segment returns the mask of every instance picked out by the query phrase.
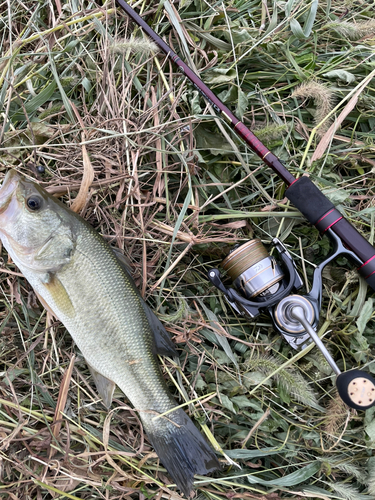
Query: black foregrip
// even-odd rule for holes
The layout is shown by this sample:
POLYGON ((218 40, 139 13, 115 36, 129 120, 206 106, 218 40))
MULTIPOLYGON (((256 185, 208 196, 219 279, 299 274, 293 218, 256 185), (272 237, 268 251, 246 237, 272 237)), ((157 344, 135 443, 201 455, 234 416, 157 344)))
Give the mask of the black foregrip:
POLYGON ((309 177, 303 176, 292 183, 286 191, 286 196, 293 204, 306 218, 309 222, 315 225, 326 213, 334 208, 334 206, 328 199, 314 184, 309 177))
POLYGON ((358 261, 362 263, 358 269, 359 273, 363 276, 371 288, 375 291, 375 249, 340 213, 328 199, 313 183, 308 177, 301 177, 292 183, 286 191, 287 198, 296 206, 309 222, 315 225, 319 231, 324 232, 330 228, 341 239, 342 243, 358 257, 358 261))

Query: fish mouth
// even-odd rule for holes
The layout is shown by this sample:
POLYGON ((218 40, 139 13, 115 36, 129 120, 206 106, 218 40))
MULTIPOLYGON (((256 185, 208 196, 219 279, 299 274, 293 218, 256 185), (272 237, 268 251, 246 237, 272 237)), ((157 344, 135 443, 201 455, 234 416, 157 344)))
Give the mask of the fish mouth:
POLYGON ((9 170, 6 175, 3 181, 2 185, 0 189, 0 214, 4 212, 8 207, 11 200, 15 192, 19 182, 21 179, 20 175, 14 170, 9 170))

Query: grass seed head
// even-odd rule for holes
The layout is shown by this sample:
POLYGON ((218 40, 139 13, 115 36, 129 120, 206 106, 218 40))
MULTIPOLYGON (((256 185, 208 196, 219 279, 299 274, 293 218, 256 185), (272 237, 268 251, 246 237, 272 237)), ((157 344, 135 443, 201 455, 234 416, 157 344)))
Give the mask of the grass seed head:
MULTIPOLYGON (((315 80, 311 80, 304 83, 297 87, 292 94, 292 97, 308 99, 310 98, 314 100, 315 106, 314 126, 317 126, 329 113, 333 109, 334 99, 333 91, 325 85, 315 80)), ((317 132, 319 136, 322 136, 328 129, 331 123, 332 119, 327 119, 319 128, 317 132)))
POLYGON ((364 37, 374 35, 375 33, 375 19, 371 19, 367 21, 353 22, 344 21, 342 22, 333 22, 328 24, 327 27, 335 31, 343 37, 352 40, 358 40, 364 37))
POLYGON ((360 494, 359 490, 355 487, 348 484, 336 482, 329 482, 324 481, 324 485, 325 484, 331 488, 334 492, 338 494, 340 499, 341 498, 347 500, 358 500, 358 498, 360 494))
POLYGON ((110 50, 114 53, 125 54, 128 52, 135 54, 139 54, 149 56, 156 54, 159 50, 156 44, 150 40, 146 38, 141 38, 132 36, 128 39, 118 40, 114 42, 110 45, 110 50))
POLYGON ((302 403, 309 405, 315 405, 317 402, 314 393, 302 375, 296 371, 289 368, 280 370, 279 368, 282 363, 278 360, 270 356, 260 355, 257 357, 252 358, 247 361, 247 366, 252 370, 260 372, 267 376, 271 375, 274 380, 282 387, 285 392, 289 394, 302 403), (275 371, 274 375, 271 374, 275 371))

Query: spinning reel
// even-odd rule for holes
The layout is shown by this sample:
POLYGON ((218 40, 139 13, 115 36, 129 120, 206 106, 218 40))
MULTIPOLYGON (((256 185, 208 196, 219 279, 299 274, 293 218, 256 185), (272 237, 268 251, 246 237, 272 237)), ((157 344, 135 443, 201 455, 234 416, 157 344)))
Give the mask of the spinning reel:
POLYGON ((328 233, 334 243, 334 251, 327 259, 317 266, 314 272, 312 289, 308 294, 299 296, 296 292, 304 285, 292 257, 283 244, 276 237, 272 242, 279 255, 279 262, 269 254, 259 239, 249 241, 233 250, 224 260, 221 265, 233 282, 234 288, 227 288, 222 281, 218 269, 211 269, 208 273, 208 278, 224 295, 227 301, 236 312, 252 319, 259 315, 261 311, 268 311, 275 328, 295 350, 301 350, 312 342, 317 346, 337 376, 336 384, 340 397, 349 407, 359 410, 366 410, 375 404, 375 380, 367 373, 357 369, 341 372, 316 332, 321 308, 322 294, 322 269, 340 254, 346 254, 360 264, 356 255, 341 244, 341 239, 328 229, 328 233))

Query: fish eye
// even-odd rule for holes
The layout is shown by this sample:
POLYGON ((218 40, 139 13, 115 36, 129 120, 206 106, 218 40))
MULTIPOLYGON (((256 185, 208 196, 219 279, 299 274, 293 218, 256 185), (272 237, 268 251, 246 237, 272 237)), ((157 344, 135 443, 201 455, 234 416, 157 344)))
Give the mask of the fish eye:
POLYGON ((29 209, 33 211, 35 211, 41 208, 42 204, 42 200, 41 197, 34 195, 33 195, 29 197, 26 202, 29 209))

